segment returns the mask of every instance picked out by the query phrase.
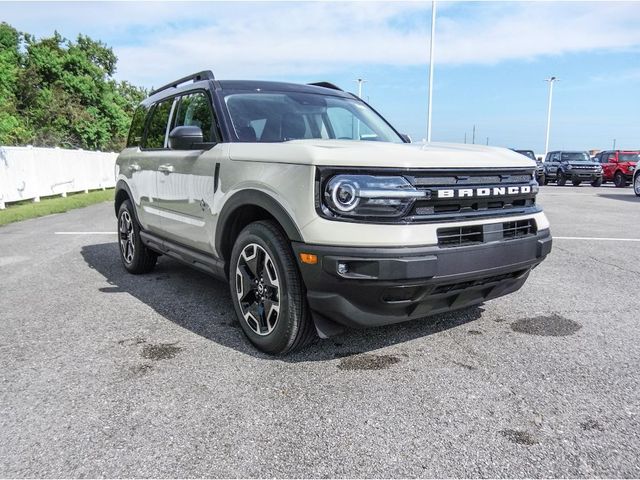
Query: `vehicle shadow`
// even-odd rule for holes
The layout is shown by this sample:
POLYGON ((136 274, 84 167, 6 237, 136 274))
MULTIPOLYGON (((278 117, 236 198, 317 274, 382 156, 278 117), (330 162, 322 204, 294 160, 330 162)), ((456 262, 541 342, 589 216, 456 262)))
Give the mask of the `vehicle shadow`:
POLYGON ((640 202, 640 198, 639 198, 632 192, 628 193, 620 193, 616 194, 612 193, 598 194, 599 197, 607 198, 611 199, 624 201, 638 203, 640 202))
POLYGON ((287 362, 322 361, 362 353, 405 342, 453 328, 480 318, 483 311, 482 307, 475 307, 451 313, 435 315, 427 318, 390 326, 359 330, 351 330, 327 340, 318 339, 301 351, 285 356, 275 357, 258 352, 246 339, 236 318, 228 291, 227 284, 166 257, 161 257, 154 271, 145 275, 132 275, 125 271, 120 261, 117 242, 82 246, 81 254, 88 266, 103 275, 110 285, 99 289, 104 294, 126 292, 133 296, 173 323, 194 333, 224 346, 255 357, 270 360, 276 359, 287 362))

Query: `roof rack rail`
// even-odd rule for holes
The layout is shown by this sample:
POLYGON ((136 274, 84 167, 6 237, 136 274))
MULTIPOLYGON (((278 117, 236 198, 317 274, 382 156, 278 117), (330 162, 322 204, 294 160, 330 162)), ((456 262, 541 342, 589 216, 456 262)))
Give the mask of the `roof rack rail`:
POLYGON ((189 81, 214 80, 215 78, 213 72, 209 70, 198 72, 179 79, 163 86, 153 90, 149 95, 154 95, 157 93, 170 88, 177 88, 180 84, 185 83, 189 81))
POLYGON ((340 91, 344 91, 343 90, 334 84, 329 82, 323 81, 318 82, 308 83, 308 85, 315 86, 323 87, 340 91))

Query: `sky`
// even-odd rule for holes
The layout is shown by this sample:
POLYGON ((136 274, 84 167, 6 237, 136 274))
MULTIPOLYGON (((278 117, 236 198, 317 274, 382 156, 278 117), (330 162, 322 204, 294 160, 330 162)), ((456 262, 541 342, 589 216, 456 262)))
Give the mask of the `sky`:
MULTIPOLYGON (((157 86, 196 71, 211 69, 218 79, 261 79, 303 83, 326 80, 356 93, 356 78, 364 78, 363 97, 401 131, 418 141, 426 137, 426 123, 431 7, 429 2, 197 2, 193 3, 139 2, 0 3, 0 20, 39 37, 49 36, 55 31, 73 40, 80 32, 110 45, 119 58, 116 78, 147 87, 157 86)), ((475 142, 544 152, 548 89, 545 79, 553 75, 561 79, 554 86, 550 142, 549 149, 611 149, 615 138, 617 148, 640 148, 640 2, 437 2, 432 137, 433 141, 452 142, 472 142, 473 125, 476 131, 475 142)))

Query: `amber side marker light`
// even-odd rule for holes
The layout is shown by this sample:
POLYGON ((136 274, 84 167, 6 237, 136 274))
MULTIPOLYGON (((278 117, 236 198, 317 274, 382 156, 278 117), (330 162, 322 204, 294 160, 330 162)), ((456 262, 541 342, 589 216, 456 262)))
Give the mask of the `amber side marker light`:
POLYGON ((299 255, 302 262, 302 263, 309 264, 317 264, 318 260, 317 255, 308 253, 300 253, 299 255))

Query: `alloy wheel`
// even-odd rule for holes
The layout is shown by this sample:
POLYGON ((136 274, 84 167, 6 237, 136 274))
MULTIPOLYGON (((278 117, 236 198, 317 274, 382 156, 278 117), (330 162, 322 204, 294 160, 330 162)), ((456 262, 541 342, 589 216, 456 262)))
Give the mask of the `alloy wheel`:
POLYGON ((280 287, 276 268, 274 262, 264 248, 257 244, 251 243, 244 247, 238 259, 236 270, 236 292, 243 318, 251 330, 255 333, 262 336, 270 334, 276 326, 280 311, 280 287))
POLYGON ((637 175, 636 175, 634 183, 634 193, 639 196, 640 196, 640 174, 639 174, 637 175))
POLYGON ((120 217, 119 228, 120 246, 123 258, 127 264, 131 264, 134 258, 135 251, 134 234, 133 222, 130 213, 124 209, 120 217))

